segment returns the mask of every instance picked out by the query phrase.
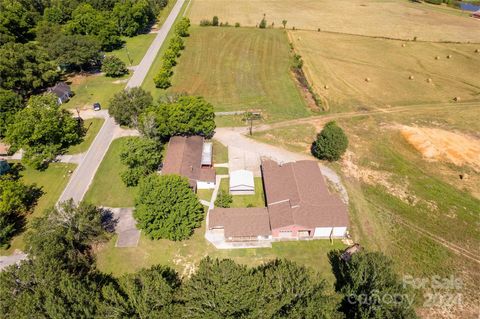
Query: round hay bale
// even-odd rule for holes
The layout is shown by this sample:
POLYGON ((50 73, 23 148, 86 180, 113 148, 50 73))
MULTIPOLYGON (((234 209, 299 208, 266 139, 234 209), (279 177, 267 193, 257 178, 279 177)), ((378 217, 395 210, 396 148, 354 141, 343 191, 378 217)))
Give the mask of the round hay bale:
POLYGON ((325 90, 326 89, 329 89, 329 86, 328 85, 324 85, 325 90))
POLYGON ((365 80, 366 82, 370 82, 371 81, 369 77, 366 77, 365 80))
POLYGON ((475 53, 480 53, 480 49, 475 49, 475 53))
POLYGON ((427 80, 425 80, 429 83, 433 82, 432 81, 432 79, 431 78, 427 78, 427 80))
POLYGON ((457 96, 456 98, 455 96, 453 100, 456 102, 458 102, 462 99, 461 98, 457 96))
POLYGON ((412 76, 411 74, 409 77, 409 80, 413 80, 414 78, 413 74, 412 76))
POLYGON ((438 60, 441 58, 438 56, 436 56, 435 59, 438 60))
POLYGON ((453 58, 452 57, 452 55, 447 55, 447 59, 453 58))
POLYGON ((404 43, 402 43, 402 47, 406 47, 406 44, 404 43))

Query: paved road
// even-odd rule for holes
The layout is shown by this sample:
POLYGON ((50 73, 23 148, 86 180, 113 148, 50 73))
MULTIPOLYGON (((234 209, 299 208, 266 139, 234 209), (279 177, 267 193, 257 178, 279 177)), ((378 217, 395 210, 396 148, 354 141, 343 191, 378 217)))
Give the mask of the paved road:
POLYGON ((127 88, 135 87, 139 87, 143 82, 164 41, 166 37, 181 9, 183 5, 185 0, 177 0, 177 2, 173 8, 171 12, 162 26, 158 32, 156 37, 143 58, 139 65, 136 66, 135 71, 133 75, 127 84, 127 88))
MULTIPOLYGON (((112 141, 115 137, 120 128, 111 117, 105 116, 105 121, 103 125, 83 159, 74 172, 69 182, 60 197, 58 203, 72 198, 77 203, 82 200, 90 185, 100 164, 102 161, 112 141)), ((130 88, 140 86, 143 82, 155 58, 184 3, 184 0, 178 0, 140 63, 136 68, 132 76, 125 87, 130 88)))

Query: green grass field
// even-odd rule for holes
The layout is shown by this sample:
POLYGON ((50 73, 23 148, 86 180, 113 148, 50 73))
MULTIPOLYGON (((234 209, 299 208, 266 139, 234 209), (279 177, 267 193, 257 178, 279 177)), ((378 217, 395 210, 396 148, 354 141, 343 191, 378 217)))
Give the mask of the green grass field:
POLYGON ((105 120, 97 118, 92 119, 88 119, 84 120, 84 126, 86 130, 86 133, 81 143, 76 145, 71 146, 67 151, 67 154, 78 154, 86 152, 95 138, 102 126, 105 120))
POLYGON ((139 64, 152 42, 156 35, 156 33, 149 33, 147 34, 141 34, 134 37, 124 37, 122 38, 125 42, 124 46, 117 50, 107 53, 107 55, 112 55, 116 56, 122 60, 127 66, 134 66, 139 64))
MULTIPOLYGON (((51 163, 47 169, 43 171, 39 171, 26 167, 21 173, 21 179, 26 185, 35 184, 42 189, 43 194, 39 199, 34 209, 33 213, 27 216, 27 224, 26 228, 28 229, 28 221, 29 221, 36 217, 42 216, 44 210, 55 205, 70 177, 70 171, 72 171, 76 168, 74 164, 57 163, 51 163)), ((11 246, 8 250, 0 250, 0 254, 11 254, 16 249, 24 250, 24 233, 22 233, 12 239, 11 246)))
POLYGON ((217 164, 228 163, 228 148, 221 143, 214 139, 212 140, 213 144, 213 160, 214 164, 217 164))
POLYGON ((142 235, 137 248, 114 248, 116 237, 112 238, 108 243, 98 249, 97 254, 97 265, 100 270, 118 276, 125 273, 130 273, 145 267, 160 264, 172 266, 182 275, 189 275, 199 261, 207 255, 213 258, 230 258, 236 261, 250 266, 257 265, 275 258, 287 258, 311 268, 332 284, 333 278, 327 256, 328 251, 335 249, 341 249, 346 247, 338 240, 331 243, 327 240, 301 241, 274 243, 272 248, 256 249, 217 250, 204 238, 205 226, 200 227, 190 239, 178 242, 163 240, 153 241, 142 235))
POLYGON ((290 57, 288 40, 284 32, 279 30, 264 30, 248 28, 191 27, 191 35, 186 42, 186 47, 175 68, 170 91, 181 92, 203 96, 214 105, 216 111, 238 111, 252 109, 262 110, 262 115, 267 122, 308 116, 311 114, 294 82, 290 73, 290 57))
POLYGON ((92 109, 93 103, 97 102, 100 103, 103 109, 107 109, 109 106, 109 100, 112 98, 114 94, 124 89, 130 75, 125 75, 124 77, 114 78, 107 77, 101 74, 95 74, 86 76, 80 75, 70 78, 68 82, 71 82, 71 88, 75 95, 71 99, 68 103, 64 104, 64 107, 71 109, 77 108, 82 109, 92 109))
POLYGON ((202 200, 210 201, 213 193, 213 189, 198 189, 197 192, 197 197, 202 200))
MULTIPOLYGON (((255 195, 236 195, 232 196, 233 201, 230 207, 234 208, 241 207, 264 207, 266 206, 265 202, 265 198, 262 179, 261 177, 254 177, 255 189, 255 195)), ((225 192, 229 193, 229 178, 223 178, 221 181, 220 187, 219 189, 225 192)))
POLYGON ((100 205, 110 207, 132 207, 134 204, 134 200, 136 189, 135 187, 126 187, 120 176, 125 167, 120 161, 120 153, 124 144, 125 138, 120 138, 113 141, 102 162, 99 167, 91 185, 85 196, 84 200, 95 205, 100 205))

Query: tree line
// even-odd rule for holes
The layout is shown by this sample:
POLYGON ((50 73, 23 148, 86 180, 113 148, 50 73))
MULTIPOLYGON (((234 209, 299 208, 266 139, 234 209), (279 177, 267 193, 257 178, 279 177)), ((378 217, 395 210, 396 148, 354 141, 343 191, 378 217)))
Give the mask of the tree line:
POLYGON ((53 318, 346 318, 416 318, 413 308, 404 299, 386 303, 380 298, 368 303, 354 297, 393 294, 400 296, 410 293, 402 286, 392 269, 391 261, 380 253, 363 251, 353 255, 348 262, 342 259, 340 251, 331 251, 329 257, 336 280, 334 290, 316 272, 288 260, 273 260, 255 267, 248 267, 227 259, 220 260, 207 257, 201 260, 190 277, 182 277, 173 269, 167 266, 157 265, 118 277, 103 273, 96 268, 92 246, 108 239, 116 222, 109 212, 85 203, 76 205, 71 200, 55 208, 48 209, 43 216, 34 220, 35 225, 26 235, 29 259, 0 272, 0 312, 7 317, 16 318, 42 317, 53 318))

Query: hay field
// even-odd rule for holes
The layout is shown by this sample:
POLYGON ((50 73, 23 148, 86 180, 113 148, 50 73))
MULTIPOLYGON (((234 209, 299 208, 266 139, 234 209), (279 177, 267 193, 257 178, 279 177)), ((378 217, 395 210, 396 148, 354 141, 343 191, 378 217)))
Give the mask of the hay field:
POLYGON ((191 36, 186 39, 185 48, 175 68, 170 91, 181 92, 203 96, 215 106, 215 111, 238 111, 250 109, 262 109, 262 115, 267 122, 303 117, 311 115, 294 81, 289 69, 290 63, 290 50, 286 34, 280 30, 265 30, 245 28, 191 27, 191 36))
POLYGON ((231 24, 238 22, 245 26, 254 26, 258 24, 265 13, 268 24, 274 23, 275 27, 280 27, 283 19, 288 21, 287 28, 315 30, 319 29, 345 33, 406 39, 411 39, 416 36, 420 40, 434 41, 475 42, 480 42, 480 32, 473 30, 479 30, 480 22, 467 16, 457 16, 461 11, 448 8, 397 0, 193 0, 189 15, 193 22, 198 24, 201 19, 207 18, 211 19, 213 15, 217 15, 221 21, 227 21, 231 24))
POLYGON ((377 106, 417 105, 426 103, 451 102, 456 97, 460 97, 462 101, 480 100, 480 54, 474 52, 480 45, 464 44, 410 42, 308 31, 288 31, 295 48, 305 61, 304 70, 315 89, 328 103, 332 112, 347 110, 355 110, 377 106), (365 81, 368 77, 370 82, 365 81))

